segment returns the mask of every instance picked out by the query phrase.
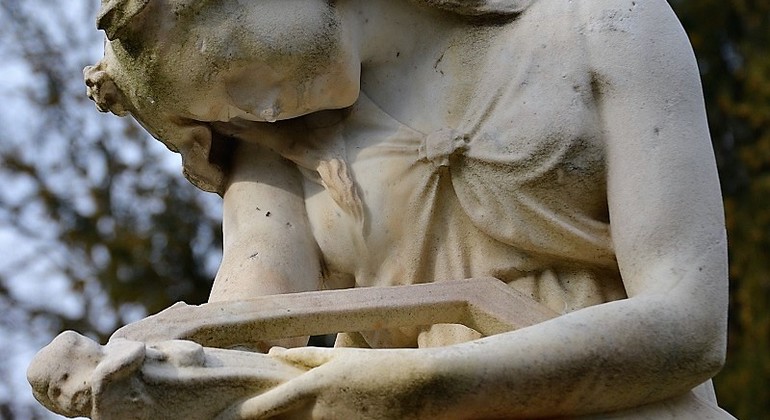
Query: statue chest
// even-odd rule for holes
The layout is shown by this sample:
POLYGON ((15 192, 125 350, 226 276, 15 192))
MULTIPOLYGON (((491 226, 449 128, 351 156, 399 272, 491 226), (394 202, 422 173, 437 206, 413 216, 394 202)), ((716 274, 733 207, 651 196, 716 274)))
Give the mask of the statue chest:
POLYGON ((590 264, 615 265, 609 239, 606 204, 604 152, 599 122, 591 95, 591 79, 574 74, 553 76, 553 70, 513 80, 487 96, 482 88, 472 99, 467 115, 456 127, 443 127, 426 134, 399 123, 363 95, 332 138, 316 138, 317 143, 334 144, 362 205, 359 217, 338 203, 346 193, 309 180, 305 182, 306 203, 311 227, 329 272, 353 276, 359 285, 405 284, 484 275, 513 278, 523 273, 541 269, 555 260, 578 259, 590 264))

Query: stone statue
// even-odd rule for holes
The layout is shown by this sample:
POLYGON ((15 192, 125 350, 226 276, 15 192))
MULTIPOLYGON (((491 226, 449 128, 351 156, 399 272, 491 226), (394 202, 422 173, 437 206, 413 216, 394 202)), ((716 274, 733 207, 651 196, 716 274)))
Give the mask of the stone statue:
MULTIPOLYGON (((252 418, 251 399, 307 371, 309 367, 279 358, 282 350, 274 346, 269 355, 245 351, 203 347, 192 341, 155 339, 145 336, 151 344, 114 337, 105 347, 71 330, 61 334, 35 356, 28 370, 28 377, 36 398, 49 409, 60 414, 110 420, 173 419, 252 418)), ((248 333, 238 331, 239 315, 246 313, 264 324, 247 323, 251 332, 261 337, 279 337, 288 331, 301 332, 368 329, 375 325, 391 328, 406 325, 453 323, 469 326, 487 335, 509 331, 540 322, 557 315, 497 280, 490 278, 388 288, 377 287, 355 290, 291 294, 192 307, 179 303, 163 312, 168 321, 170 313, 180 323, 190 325, 197 319, 205 319, 206 323, 183 335, 188 338, 231 347, 234 339, 248 337, 248 333), (383 319, 383 307, 378 298, 394 302, 387 305, 387 317, 383 319)), ((122 329, 115 336, 131 334, 130 329, 146 327, 141 322, 122 329)))
POLYGON ((117 420, 124 419, 212 419, 238 400, 254 396, 300 375, 303 371, 266 355, 232 350, 205 348, 191 341, 171 340, 148 345, 139 342, 117 339, 104 346, 74 332, 66 330, 36 355, 28 374, 36 398, 50 410, 69 416, 87 416, 93 419, 117 420), (215 394, 217 398, 206 398, 206 393, 215 394))
MULTIPOLYGON (((665 0, 262 0, 250 2, 194 0, 103 0, 97 25, 107 33, 104 59, 85 71, 89 93, 101 111, 132 115, 154 136, 182 155, 185 175, 198 187, 221 194, 224 201, 224 255, 209 301, 232 309, 241 336, 215 326, 194 340, 263 350, 273 345, 302 345, 302 337, 278 341, 248 333, 250 323, 263 323, 237 303, 250 298, 322 289, 407 285, 492 276, 560 316, 520 329, 483 338, 476 330, 450 324, 374 327, 360 331, 339 330, 337 345, 376 349, 296 349, 272 351, 268 356, 305 370, 267 392, 255 394, 233 409, 254 418, 289 416, 320 418, 492 418, 574 417, 613 418, 732 418, 717 406, 709 381, 725 361, 727 286, 726 242, 720 192, 695 59, 682 28, 665 0)), ((192 315, 198 308, 179 306, 118 331, 114 337, 149 343, 180 338, 209 321, 192 315)))

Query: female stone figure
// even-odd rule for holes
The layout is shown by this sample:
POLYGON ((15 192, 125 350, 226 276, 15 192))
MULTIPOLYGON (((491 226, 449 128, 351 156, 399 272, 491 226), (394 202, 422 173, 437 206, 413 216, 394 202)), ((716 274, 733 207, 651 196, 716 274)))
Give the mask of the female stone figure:
MULTIPOLYGON (((563 315, 538 325, 482 339, 469 330, 445 325, 340 335, 339 346, 354 343, 380 349, 273 349, 274 357, 312 370, 232 409, 231 417, 258 418, 287 414, 329 418, 517 418, 583 415, 724 418, 705 385, 687 392, 716 374, 724 360, 727 298, 726 243, 720 195, 695 60, 676 17, 664 0, 476 0, 299 0, 294 1, 104 0, 98 23, 108 36, 105 60, 85 71, 90 93, 102 110, 131 114, 162 142, 182 153, 186 175, 199 187, 222 194, 224 201, 224 256, 211 293, 211 302, 322 288, 407 284, 484 276, 496 277, 563 315)), ((142 328, 128 328, 117 335, 148 341, 177 337, 143 337, 142 328)))

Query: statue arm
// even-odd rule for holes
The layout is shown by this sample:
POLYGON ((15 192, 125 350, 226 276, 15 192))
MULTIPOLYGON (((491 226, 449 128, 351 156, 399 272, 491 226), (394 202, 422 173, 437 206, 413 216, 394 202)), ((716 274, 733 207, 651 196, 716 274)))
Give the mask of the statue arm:
POLYGON ((710 144, 696 63, 685 35, 668 5, 662 0, 643 2, 605 0, 586 3, 591 21, 585 26, 595 77, 595 90, 607 144, 609 210, 618 262, 629 298, 579 310, 531 327, 445 348, 408 350, 300 349, 272 352, 275 356, 313 369, 277 389, 245 402, 242 412, 254 416, 289 411, 307 401, 314 401, 314 414, 356 412, 355 407, 365 401, 367 413, 381 417, 468 418, 508 416, 535 417, 597 413, 632 407, 680 395, 716 374, 724 361, 727 305, 726 239, 717 175, 710 144))
MULTIPOLYGON (((209 297, 209 303, 244 301, 262 296, 319 290, 322 282, 319 251, 310 231, 306 213, 300 175, 295 166, 271 151, 252 143, 241 142, 236 149, 229 173, 230 177, 224 196, 223 222, 224 240, 223 258, 209 297)), ((200 313, 201 308, 180 302, 161 312, 125 326, 116 331, 110 339, 122 338, 149 343, 175 339, 190 339, 194 336, 209 346, 212 339, 195 335, 201 326, 223 321, 200 313)), ((243 347, 265 351, 274 345, 293 347, 306 343, 306 337, 253 342, 255 336, 251 335, 241 341, 237 334, 225 341, 220 333, 215 343, 227 347, 243 347)))
POLYGON ((726 349, 727 285, 726 239, 719 183, 711 147, 696 62, 683 29, 664 0, 641 2, 605 0, 585 3, 590 16, 585 27, 595 77, 594 88, 606 139, 608 170, 608 198, 612 238, 628 299, 587 308, 530 328, 485 339, 487 352, 474 343, 462 346, 474 362, 461 367, 469 378, 476 372, 487 372, 476 396, 477 405, 468 408, 482 408, 490 394, 507 394, 505 405, 514 413, 534 416, 598 412, 640 405, 680 394, 713 376, 723 364, 726 349))
MULTIPOLYGON (((242 142, 237 149, 232 163, 229 184, 224 195, 223 216, 224 249, 222 262, 211 291, 209 302, 241 300, 268 295, 316 290, 320 289, 322 280, 319 251, 310 231, 306 213, 300 175, 293 165, 275 153, 255 144, 242 142)), ((293 346, 305 344, 306 339, 300 338, 261 343, 257 347, 264 351, 273 345, 293 346)))
POLYGON ((294 165, 273 152, 255 144, 242 142, 238 146, 231 169, 229 184, 224 195, 223 214, 224 251, 223 260, 212 289, 210 302, 229 300, 241 300, 266 295, 316 290, 321 287, 321 272, 319 251, 310 231, 306 213, 300 173, 294 165))
POLYGON ((485 339, 489 352, 474 344, 463 345, 473 363, 461 367, 470 378, 474 372, 490 372, 481 381, 488 393, 476 393, 477 408, 482 408, 492 393, 508 395, 505 405, 516 414, 531 416, 599 412, 635 406, 679 395, 715 375, 725 358, 728 291, 726 241, 719 183, 710 142, 697 64, 685 34, 668 4, 662 0, 646 1, 605 0, 585 3, 587 15, 585 29, 595 79, 594 89, 606 139, 608 194, 612 238, 621 274, 629 298, 580 310, 530 328, 485 339))

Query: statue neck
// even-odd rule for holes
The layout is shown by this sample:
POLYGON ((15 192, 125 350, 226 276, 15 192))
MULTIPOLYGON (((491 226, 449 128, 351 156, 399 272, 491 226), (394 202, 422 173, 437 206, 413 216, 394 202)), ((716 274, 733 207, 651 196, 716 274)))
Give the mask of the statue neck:
POLYGON ((405 0, 348 0, 337 3, 344 15, 345 21, 352 24, 358 44, 360 55, 364 68, 400 62, 405 63, 423 56, 426 51, 435 48, 437 39, 442 37, 455 26, 452 21, 457 20, 447 13, 433 8, 415 6, 413 2, 405 0))
POLYGON ((351 44, 358 47, 358 55, 362 64, 361 71, 361 91, 384 111, 403 123, 420 131, 427 132, 456 124, 452 119, 463 114, 459 110, 465 105, 459 101, 448 101, 444 98, 437 98, 438 93, 458 91, 457 86, 473 85, 477 80, 476 68, 470 68, 462 63, 470 56, 486 50, 478 43, 490 39, 486 31, 495 30, 493 26, 485 27, 444 10, 420 5, 408 0, 348 0, 337 3, 352 40, 351 44))

